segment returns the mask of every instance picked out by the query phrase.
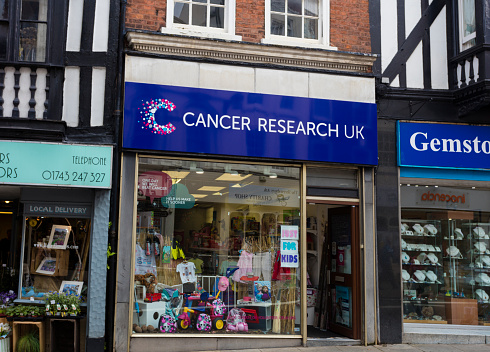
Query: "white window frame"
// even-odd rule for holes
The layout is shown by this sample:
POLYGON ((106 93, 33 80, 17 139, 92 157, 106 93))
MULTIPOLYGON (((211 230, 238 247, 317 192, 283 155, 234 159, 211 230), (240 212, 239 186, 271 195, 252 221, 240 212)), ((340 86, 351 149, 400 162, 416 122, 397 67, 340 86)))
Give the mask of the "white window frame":
POLYGON ((330 0, 319 0, 318 39, 313 39, 297 38, 284 36, 274 35, 270 33, 271 21, 271 0, 265 0, 265 37, 261 42, 265 44, 271 44, 291 46, 337 50, 337 48, 330 46, 330 0))
POLYGON ((167 0, 166 27, 161 28, 162 33, 201 37, 219 39, 241 41, 243 37, 235 35, 236 2, 236 0, 225 0, 224 23, 224 28, 218 28, 199 26, 180 24, 174 23, 174 8, 175 0, 167 0))
MULTIPOLYGON (((458 22, 460 41, 460 51, 463 51, 468 49, 475 45, 471 44, 470 45, 470 41, 475 38, 476 38, 476 30, 465 37, 464 34, 464 10, 463 1, 465 0, 458 0, 458 22)), ((475 6, 476 8, 476 3, 475 6)))

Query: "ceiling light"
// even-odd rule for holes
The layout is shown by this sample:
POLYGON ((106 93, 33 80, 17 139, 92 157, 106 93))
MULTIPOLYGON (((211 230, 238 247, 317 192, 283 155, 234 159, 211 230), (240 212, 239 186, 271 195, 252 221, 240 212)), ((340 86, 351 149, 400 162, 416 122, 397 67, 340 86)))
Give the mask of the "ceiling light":
POLYGON ((189 171, 168 171, 164 170, 161 172, 163 172, 170 176, 170 178, 175 179, 184 179, 189 173, 189 171))
POLYGON ((251 176, 251 174, 241 175, 236 175, 238 176, 230 175, 229 173, 225 173, 214 180, 218 181, 222 181, 239 182, 251 176))
POLYGON ((232 170, 230 165, 225 165, 225 173, 230 174, 230 175, 235 177, 239 177, 240 175, 237 170, 232 170))
POLYGON ((269 176, 269 178, 277 178, 277 174, 272 172, 271 171, 271 167, 264 167, 264 175, 269 176))
POLYGON ((12 201, 6 200, 5 199, 5 203, 8 204, 12 201))
POLYGON ((436 188, 438 188, 438 185, 433 186, 436 188))
POLYGON ((409 187, 412 185, 408 184, 405 186, 409 187))
POLYGON ((217 192, 222 190, 226 187, 209 186, 204 186, 200 188, 199 187, 198 191, 202 191, 217 192))
POLYGON ((474 187, 473 185, 472 189, 476 189, 475 185, 474 187))
POLYGON ((198 198, 203 198, 207 196, 207 194, 191 194, 193 197, 197 199, 198 198))

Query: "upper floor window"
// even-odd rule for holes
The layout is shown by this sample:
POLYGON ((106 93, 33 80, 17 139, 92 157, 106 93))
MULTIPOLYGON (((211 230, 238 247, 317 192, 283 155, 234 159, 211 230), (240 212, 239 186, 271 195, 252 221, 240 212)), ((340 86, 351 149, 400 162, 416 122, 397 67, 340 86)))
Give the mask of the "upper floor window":
POLYGON ((475 0, 459 0, 459 17, 460 39, 460 50, 462 51, 468 49, 476 44, 476 27, 475 4, 475 0))
POLYGON ((165 33, 191 35, 206 37, 240 40, 242 39, 235 35, 235 0, 167 0, 167 19, 166 26, 161 31, 165 33))
POLYGON ((301 46, 318 47, 329 47, 329 9, 330 5, 329 0, 266 0, 266 23, 264 43, 301 46))
POLYGON ((12 61, 35 62, 45 62, 48 36, 48 6, 49 0, 23 0, 19 1, 11 0, 0 0, 0 59, 12 61))

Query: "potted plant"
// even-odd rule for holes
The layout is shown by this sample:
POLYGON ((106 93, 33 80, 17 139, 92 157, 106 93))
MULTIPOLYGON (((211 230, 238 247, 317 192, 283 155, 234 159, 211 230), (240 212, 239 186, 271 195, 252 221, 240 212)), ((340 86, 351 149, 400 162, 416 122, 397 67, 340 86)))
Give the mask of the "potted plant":
POLYGON ((0 308, 4 308, 9 306, 13 304, 14 299, 17 297, 14 291, 10 290, 11 291, 1 292, 0 293, 0 308))
POLYGON ((19 339, 17 343, 17 351, 28 352, 39 352, 40 350, 40 346, 39 339, 36 333, 32 332, 28 332, 19 339))
POLYGON ((0 323, 0 351, 9 351, 10 349, 10 335, 11 329, 8 323, 0 323))

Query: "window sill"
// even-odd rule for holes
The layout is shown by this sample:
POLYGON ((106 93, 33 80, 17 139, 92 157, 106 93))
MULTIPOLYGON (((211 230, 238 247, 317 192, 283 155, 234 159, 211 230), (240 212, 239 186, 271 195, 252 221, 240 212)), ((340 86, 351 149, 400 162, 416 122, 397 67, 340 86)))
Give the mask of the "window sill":
POLYGON ((205 31, 200 31, 192 29, 182 28, 170 28, 162 27, 160 31, 165 34, 179 35, 193 37, 198 37, 212 39, 219 39, 233 41, 241 41, 243 36, 240 36, 228 33, 221 32, 205 31))
POLYGON ((261 40, 262 45, 263 44, 278 45, 294 47, 306 48, 313 49, 334 50, 338 50, 338 48, 325 44, 318 42, 302 40, 298 39, 299 40, 293 40, 273 38, 265 38, 261 40))

